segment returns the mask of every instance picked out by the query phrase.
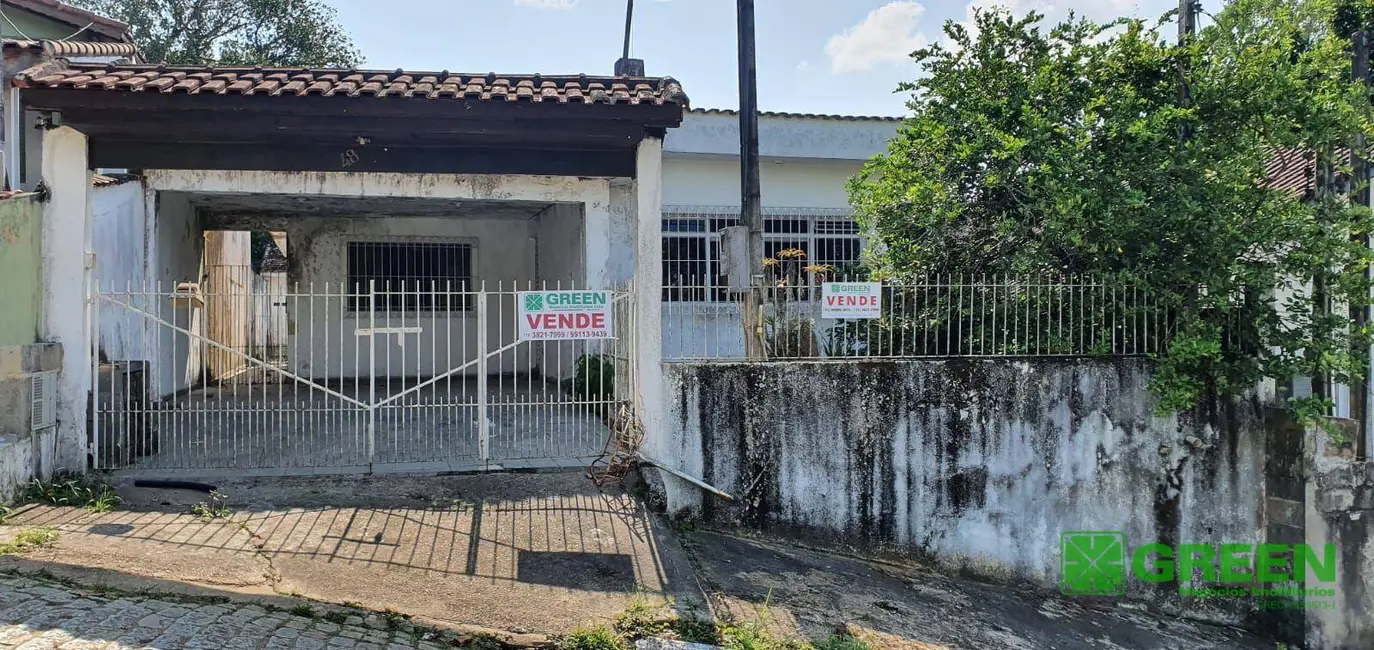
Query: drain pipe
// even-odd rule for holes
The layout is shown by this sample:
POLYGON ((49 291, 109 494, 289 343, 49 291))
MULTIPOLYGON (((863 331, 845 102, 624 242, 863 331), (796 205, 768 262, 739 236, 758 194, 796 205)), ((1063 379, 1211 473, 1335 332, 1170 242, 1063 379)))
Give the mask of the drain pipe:
POLYGON ((645 456, 641 453, 637 452, 636 454, 639 460, 643 463, 657 467, 667 472, 720 497, 725 500, 733 502, 735 497, 709 484, 698 478, 694 477, 674 468, 645 456))

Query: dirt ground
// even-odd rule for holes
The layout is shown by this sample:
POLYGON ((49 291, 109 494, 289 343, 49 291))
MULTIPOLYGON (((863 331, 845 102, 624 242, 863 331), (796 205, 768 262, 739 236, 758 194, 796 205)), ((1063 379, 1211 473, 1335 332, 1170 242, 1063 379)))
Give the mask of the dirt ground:
POLYGON ((610 623, 635 599, 672 604, 681 614, 740 620, 763 620, 782 637, 817 639, 843 627, 879 647, 917 649, 1273 649, 1275 645, 1234 629, 1187 622, 1128 604, 1093 608, 1054 596, 945 575, 918 565, 880 563, 714 532, 675 530, 621 489, 599 490, 577 472, 429 477, 260 478, 218 482, 228 496, 227 509, 208 519, 191 512, 199 504, 214 506, 202 492, 118 487, 126 502, 115 512, 99 514, 73 508, 31 507, 0 529, 0 536, 31 526, 51 526, 62 535, 54 546, 0 559, 0 569, 51 573, 61 578, 128 591, 225 595, 250 599, 305 598, 377 611, 394 610, 442 626, 557 635, 588 624, 610 623))

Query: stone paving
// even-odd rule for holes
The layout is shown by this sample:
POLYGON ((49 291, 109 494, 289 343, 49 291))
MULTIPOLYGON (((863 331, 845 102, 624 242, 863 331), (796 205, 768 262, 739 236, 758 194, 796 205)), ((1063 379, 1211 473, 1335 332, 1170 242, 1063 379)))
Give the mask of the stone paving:
POLYGON ((438 650, 441 642, 426 640, 420 632, 388 630, 385 622, 375 617, 350 616, 342 625, 243 603, 206 604, 168 597, 108 596, 28 577, 0 576, 0 648, 22 650, 212 649, 217 650, 335 650, 366 648, 438 650))

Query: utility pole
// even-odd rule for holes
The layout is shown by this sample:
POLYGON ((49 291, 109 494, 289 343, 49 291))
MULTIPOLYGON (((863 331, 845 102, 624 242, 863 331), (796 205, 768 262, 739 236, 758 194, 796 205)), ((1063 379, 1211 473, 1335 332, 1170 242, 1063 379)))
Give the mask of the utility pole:
MULTIPOLYGON (((1356 442, 1357 457, 1364 458, 1374 446, 1374 419, 1370 411, 1371 392, 1374 388, 1374 346, 1366 345, 1357 355, 1363 362, 1364 378, 1352 388, 1352 417, 1361 423, 1362 434, 1356 442)), ((1359 133, 1352 144, 1352 174, 1357 190, 1354 200, 1358 205, 1371 206, 1370 167, 1366 150, 1367 144, 1364 134, 1359 133)), ((1369 33, 1362 31, 1352 34, 1352 80, 1365 89, 1365 101, 1369 101, 1368 85, 1370 80, 1370 52, 1369 33)), ((1374 304, 1369 304, 1374 296, 1367 296, 1366 305, 1359 305, 1352 309, 1352 318, 1356 327, 1362 329, 1374 321, 1374 304)), ((1374 284, 1374 265, 1366 264, 1363 273, 1367 285, 1374 284)), ((1368 233, 1362 237, 1366 249, 1374 248, 1374 240, 1368 233)))
MULTIPOLYGON (((746 329, 759 316, 760 296, 758 287, 763 275, 762 263, 764 254, 759 161, 758 116, 754 0, 737 0, 739 89, 740 101, 739 117, 741 150, 741 224, 748 228, 748 248, 751 290, 746 293, 745 312, 746 329)), ((754 331, 745 333, 750 357, 763 357, 761 336, 756 333, 762 324, 755 323, 754 331)))
MULTIPOLYGON (((1179 5, 1177 17, 1178 32, 1177 43, 1180 48, 1185 47, 1192 42, 1196 34, 1196 17, 1199 7, 1198 0, 1179 0, 1179 5)), ((1183 62, 1180 61, 1178 71, 1178 97, 1180 107, 1185 108, 1191 106, 1191 95, 1183 62)), ((1180 125, 1180 139, 1185 141, 1191 138, 1191 130, 1185 122, 1180 125)))

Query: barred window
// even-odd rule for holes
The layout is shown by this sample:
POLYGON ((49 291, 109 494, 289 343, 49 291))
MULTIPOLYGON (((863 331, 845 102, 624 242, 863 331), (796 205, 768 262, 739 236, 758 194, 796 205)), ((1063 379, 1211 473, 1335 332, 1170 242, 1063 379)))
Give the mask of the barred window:
MULTIPOLYGON (((669 302, 717 302, 727 300, 728 281, 721 267, 721 229, 739 224, 739 216, 729 214, 672 214, 663 219, 663 300, 669 302)), ((860 262, 861 244, 858 225, 851 219, 841 219, 783 215, 769 215, 764 220, 764 243, 766 256, 773 256, 784 249, 798 249, 806 253, 808 264, 827 265, 840 269, 860 262)))
POLYGON ((350 309, 357 311, 369 309, 370 290, 375 290, 375 308, 379 311, 439 311, 466 310, 469 306, 466 294, 472 279, 472 245, 462 243, 397 242, 350 242, 347 248, 348 286, 351 292, 350 309))

